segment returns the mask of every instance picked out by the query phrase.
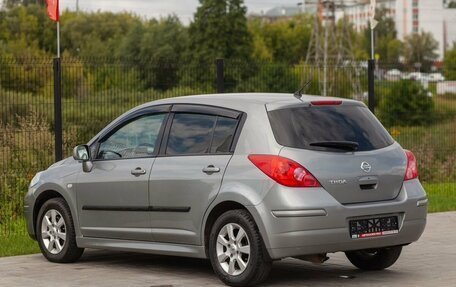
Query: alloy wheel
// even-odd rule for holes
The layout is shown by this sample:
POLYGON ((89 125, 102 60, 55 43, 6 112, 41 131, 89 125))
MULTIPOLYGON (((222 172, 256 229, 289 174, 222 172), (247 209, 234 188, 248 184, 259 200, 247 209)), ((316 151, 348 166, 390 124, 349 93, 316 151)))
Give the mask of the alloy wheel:
POLYGON ((66 242, 66 226, 65 221, 63 217, 60 212, 54 209, 49 209, 43 217, 41 225, 41 238, 43 243, 45 247, 50 253, 55 255, 60 253, 64 247, 66 242))
POLYGON ((236 276, 242 274, 248 266, 249 262, 251 249, 249 239, 244 229, 240 225, 233 223, 229 223, 221 228, 217 237, 217 241, 216 250, 218 262, 225 272, 232 276, 236 276))

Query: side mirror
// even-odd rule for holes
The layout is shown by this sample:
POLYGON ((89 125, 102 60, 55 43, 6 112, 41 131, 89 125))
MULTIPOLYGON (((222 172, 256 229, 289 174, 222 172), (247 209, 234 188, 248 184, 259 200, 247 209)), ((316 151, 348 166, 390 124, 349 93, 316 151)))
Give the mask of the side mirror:
POLYGON ((90 150, 88 146, 86 145, 77 145, 73 150, 73 157, 75 160, 82 161, 82 167, 84 172, 89 172, 92 170, 93 166, 91 159, 90 150))
POLYGON ((75 160, 82 161, 89 161, 90 159, 90 151, 88 146, 86 145, 77 145, 73 150, 73 157, 75 160))

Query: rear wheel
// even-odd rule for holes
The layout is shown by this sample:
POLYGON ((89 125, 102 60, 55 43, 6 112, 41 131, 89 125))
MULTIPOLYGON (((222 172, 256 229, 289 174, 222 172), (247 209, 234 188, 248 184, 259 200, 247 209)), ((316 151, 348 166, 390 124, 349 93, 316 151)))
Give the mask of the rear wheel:
POLYGON ((36 225, 36 235, 42 253, 50 262, 65 263, 74 262, 80 258, 83 253, 84 249, 78 248, 76 244, 75 231, 71 213, 67 204, 63 198, 53 198, 44 203, 39 212, 36 225))
POLYGON ((402 246, 394 246, 396 247, 391 247, 376 249, 370 249, 354 251, 347 252, 345 253, 350 262, 355 266, 360 269, 365 270, 382 270, 391 266, 395 263, 401 254, 402 246))
POLYGON ((246 211, 241 209, 226 212, 219 217, 214 224, 211 231, 209 241, 209 255, 212 266, 215 272, 224 283, 231 286, 246 286, 258 284, 266 279, 271 268, 272 262, 267 253, 256 225, 250 214, 246 211))

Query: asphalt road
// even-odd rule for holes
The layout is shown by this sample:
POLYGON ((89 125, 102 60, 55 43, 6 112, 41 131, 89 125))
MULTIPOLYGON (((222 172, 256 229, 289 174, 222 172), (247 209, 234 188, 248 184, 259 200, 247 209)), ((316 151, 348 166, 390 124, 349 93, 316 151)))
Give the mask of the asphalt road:
MULTIPOLYGON (((4 258, 0 258, 0 286, 27 286, 31 287, 48 286, 135 286, 158 287, 185 286, 223 286, 214 274, 208 261, 204 260, 118 252, 87 250, 79 262, 72 264, 55 264, 47 262, 40 254, 4 258)), ((422 237, 418 242, 404 248, 401 256, 396 264, 387 270, 376 272, 359 271, 352 266, 342 253, 330 254, 330 260, 320 265, 289 259, 274 263, 272 271, 264 286, 402 286, 428 286, 439 287, 443 286, 456 287, 456 212, 429 214, 427 227, 422 237)))

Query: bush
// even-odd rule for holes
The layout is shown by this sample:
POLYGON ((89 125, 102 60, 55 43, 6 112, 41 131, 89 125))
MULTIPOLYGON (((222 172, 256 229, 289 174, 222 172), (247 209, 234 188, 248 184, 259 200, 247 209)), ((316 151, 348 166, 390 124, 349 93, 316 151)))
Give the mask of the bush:
MULTIPOLYGON (((14 221, 21 217, 23 210, 23 199, 28 187, 28 184, 35 173, 48 167, 54 160, 54 137, 50 127, 49 120, 43 115, 32 111, 24 116, 15 115, 14 125, 10 123, 5 124, 0 121, 0 225, 9 226, 4 223, 10 220, 14 221)), ((75 141, 74 139, 76 135, 73 133, 66 133, 64 139, 64 150, 69 150, 75 141)))
POLYGON ((235 90, 237 92, 279 92, 292 93, 300 89, 300 82, 298 76, 294 72, 290 65, 278 63, 267 63, 265 64, 261 64, 259 68, 258 74, 243 82, 238 85, 235 90))
POLYGON ((385 93, 380 102, 379 109, 379 116, 383 124, 387 126, 400 126, 423 125, 429 124, 433 121, 434 106, 432 98, 428 96, 427 92, 419 83, 407 80, 401 80, 401 81, 394 83, 389 91, 385 93))

